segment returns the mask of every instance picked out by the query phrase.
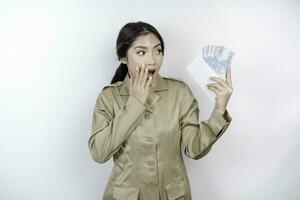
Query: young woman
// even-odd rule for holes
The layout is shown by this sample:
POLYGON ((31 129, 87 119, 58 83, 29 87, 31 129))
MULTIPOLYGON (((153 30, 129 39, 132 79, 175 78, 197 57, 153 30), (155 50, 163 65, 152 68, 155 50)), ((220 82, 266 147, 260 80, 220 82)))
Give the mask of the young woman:
POLYGON ((121 63, 114 76, 110 85, 104 86, 98 96, 93 115, 92 132, 88 142, 90 152, 93 159, 99 163, 103 163, 113 157, 114 165, 103 196, 104 200, 120 199, 125 200, 154 200, 183 199, 188 200, 192 199, 189 181, 181 152, 181 147, 187 157, 198 160, 210 151, 212 146, 223 134, 231 122, 231 117, 226 108, 229 99, 233 91, 232 87, 230 70, 227 70, 226 81, 213 76, 214 83, 207 85, 217 95, 214 110, 208 120, 199 122, 198 118, 199 110, 197 101, 187 84, 178 79, 160 76, 159 72, 163 60, 164 50, 164 43, 162 37, 152 25, 143 22, 127 23, 119 32, 116 45, 118 58, 121 63))

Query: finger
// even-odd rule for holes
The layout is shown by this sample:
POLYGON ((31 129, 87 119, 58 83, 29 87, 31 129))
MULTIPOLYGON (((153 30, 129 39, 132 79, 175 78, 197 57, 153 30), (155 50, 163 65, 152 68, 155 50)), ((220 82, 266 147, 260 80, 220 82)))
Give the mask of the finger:
POLYGON ((139 66, 136 66, 136 71, 135 84, 136 86, 139 82, 139 78, 140 70, 139 66))
POLYGON ((211 80, 213 80, 220 84, 221 85, 225 88, 228 88, 227 82, 222 79, 223 78, 215 77, 211 77, 211 80))
POLYGON ((224 87, 218 83, 211 83, 206 85, 217 88, 218 90, 222 92, 223 91, 227 89, 227 88, 224 87))
POLYGON ((147 81, 146 85, 145 89, 146 87, 146 90, 148 90, 152 81, 152 78, 153 80, 152 74, 147 81))
POLYGON ((220 91, 214 87, 209 86, 208 89, 212 91, 218 96, 220 96, 220 91))
POLYGON ((231 72, 231 66, 229 66, 226 73, 226 81, 229 85, 232 89, 232 85, 231 72))
POLYGON ((148 74, 148 70, 149 69, 145 68, 145 71, 142 83, 143 87, 144 89, 147 83, 148 74))
POLYGON ((139 78, 139 82, 138 83, 141 87, 142 85, 143 78, 144 76, 144 71, 145 73, 144 67, 145 67, 143 63, 140 70, 139 78))
POLYGON ((218 90, 219 92, 223 92, 223 91, 225 88, 224 87, 220 85, 215 83, 210 83, 212 84, 208 84, 209 89, 210 88, 214 88, 218 90))

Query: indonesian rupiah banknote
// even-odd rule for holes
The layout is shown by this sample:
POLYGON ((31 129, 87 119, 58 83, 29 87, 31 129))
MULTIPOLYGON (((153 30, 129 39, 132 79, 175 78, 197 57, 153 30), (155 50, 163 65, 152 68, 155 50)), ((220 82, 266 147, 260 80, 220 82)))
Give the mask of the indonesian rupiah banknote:
POLYGON ((211 101, 215 101, 216 94, 212 91, 208 89, 207 84, 211 83, 215 83, 215 81, 209 79, 213 76, 221 78, 226 81, 226 72, 228 67, 231 66, 232 60, 235 53, 230 49, 220 45, 207 45, 202 48, 202 52, 198 55, 196 57, 187 67, 187 69, 193 78, 197 83, 204 91, 205 93, 211 101))

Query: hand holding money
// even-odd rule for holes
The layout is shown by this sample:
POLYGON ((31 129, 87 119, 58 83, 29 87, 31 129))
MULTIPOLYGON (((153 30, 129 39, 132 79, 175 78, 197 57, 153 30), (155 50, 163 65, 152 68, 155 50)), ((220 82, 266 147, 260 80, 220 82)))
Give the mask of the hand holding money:
POLYGON ((216 95, 215 107, 214 109, 219 112, 223 115, 225 113, 226 107, 228 103, 230 97, 233 92, 232 82, 231 77, 231 67, 228 67, 226 73, 226 79, 225 81, 222 79, 218 77, 212 77, 209 79, 216 81, 216 83, 213 83, 207 84, 208 89, 212 90, 216 95))

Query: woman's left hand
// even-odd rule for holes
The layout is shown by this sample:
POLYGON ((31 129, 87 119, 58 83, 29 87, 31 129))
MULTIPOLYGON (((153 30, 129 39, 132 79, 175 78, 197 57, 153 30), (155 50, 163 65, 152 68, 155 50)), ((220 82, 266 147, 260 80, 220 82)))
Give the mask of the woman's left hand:
POLYGON ((210 77, 212 81, 213 80, 217 82, 218 83, 213 83, 207 84, 208 88, 214 92, 215 94, 216 92, 216 97, 215 108, 213 108, 223 114, 225 113, 226 107, 228 103, 230 97, 233 92, 232 82, 231 77, 231 67, 230 65, 227 69, 226 74, 226 81, 218 77, 210 77))

